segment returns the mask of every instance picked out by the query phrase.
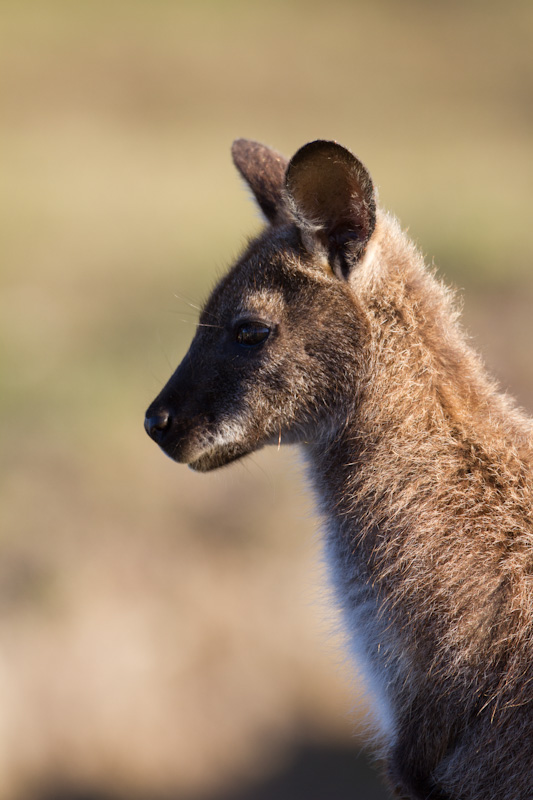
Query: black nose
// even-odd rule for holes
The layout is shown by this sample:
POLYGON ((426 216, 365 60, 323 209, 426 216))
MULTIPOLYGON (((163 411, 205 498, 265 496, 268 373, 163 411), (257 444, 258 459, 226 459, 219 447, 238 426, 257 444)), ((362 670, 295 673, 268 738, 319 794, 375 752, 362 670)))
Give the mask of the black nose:
POLYGON ((157 411, 153 412, 149 410, 146 415, 144 423, 145 430, 148 434, 155 442, 160 443, 164 437, 165 432, 170 426, 171 420, 170 413, 165 409, 160 409, 157 411))

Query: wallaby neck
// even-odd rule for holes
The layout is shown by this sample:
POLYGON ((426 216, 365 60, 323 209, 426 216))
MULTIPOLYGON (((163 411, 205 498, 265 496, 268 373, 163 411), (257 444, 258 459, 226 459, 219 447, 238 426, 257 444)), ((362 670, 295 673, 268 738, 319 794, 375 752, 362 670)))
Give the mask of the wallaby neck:
MULTIPOLYGON (((325 520, 329 539, 335 541, 336 558, 343 561, 343 596, 348 596, 347 581, 366 581, 381 604, 398 617, 396 630, 405 630, 423 648, 429 639, 446 641, 446 628, 453 629, 457 648, 461 632, 468 638, 471 626, 478 627, 479 602, 487 602, 502 580, 502 565, 507 557, 506 530, 521 531, 530 512, 532 489, 528 465, 533 445, 531 422, 521 415, 486 376, 485 370, 455 323, 453 309, 441 285, 414 265, 407 290, 396 291, 392 284, 386 297, 366 300, 369 331, 367 373, 338 417, 338 426, 324 426, 325 435, 304 447, 309 473, 325 520)), ((514 559, 522 551, 518 535, 513 544, 514 559)), ((465 644, 461 652, 466 659, 470 656, 465 644)))

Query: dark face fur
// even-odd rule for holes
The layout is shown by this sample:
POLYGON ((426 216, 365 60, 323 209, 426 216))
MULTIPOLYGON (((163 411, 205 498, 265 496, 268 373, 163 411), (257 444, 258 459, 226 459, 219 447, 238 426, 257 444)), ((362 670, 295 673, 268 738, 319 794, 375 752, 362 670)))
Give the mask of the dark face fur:
POLYGON ((356 364, 365 332, 364 318, 347 286, 347 277, 363 253, 376 221, 372 184, 364 168, 351 153, 331 142, 314 142, 299 150, 288 166, 278 154, 255 143, 238 140, 233 149, 235 163, 253 191, 271 226, 258 237, 215 289, 201 315, 200 324, 186 357, 146 413, 145 429, 170 457, 203 472, 225 465, 269 443, 309 441, 329 427, 335 415, 333 395, 357 397, 357 386, 345 386, 354 377, 345 375, 344 363, 356 364))

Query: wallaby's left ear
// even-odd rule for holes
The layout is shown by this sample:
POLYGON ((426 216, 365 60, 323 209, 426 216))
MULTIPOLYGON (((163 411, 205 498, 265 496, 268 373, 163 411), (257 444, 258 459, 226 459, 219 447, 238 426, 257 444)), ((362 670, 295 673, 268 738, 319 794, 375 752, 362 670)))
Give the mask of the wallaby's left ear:
POLYGON ((273 224, 280 221, 284 213, 283 193, 285 176, 288 161, 280 154, 267 146, 251 140, 239 139, 232 144, 232 155, 234 163, 242 176, 246 180, 267 220, 273 224))
POLYGON ((312 242, 325 250, 331 268, 338 277, 347 278, 353 266, 359 261, 374 230, 376 219, 376 204, 373 183, 364 165, 350 152, 335 142, 318 140, 303 146, 292 158, 287 169, 285 185, 288 205, 298 225, 304 234, 304 242, 312 242))

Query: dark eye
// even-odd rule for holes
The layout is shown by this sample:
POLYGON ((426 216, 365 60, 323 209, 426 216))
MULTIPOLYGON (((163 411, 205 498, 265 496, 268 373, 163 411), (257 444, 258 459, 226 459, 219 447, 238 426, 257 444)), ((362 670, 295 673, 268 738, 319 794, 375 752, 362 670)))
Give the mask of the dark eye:
POLYGON ((269 335, 270 331, 269 327, 262 323, 256 322, 246 322, 238 325, 236 332, 236 340, 239 345, 250 347, 256 346, 264 342, 269 335))

